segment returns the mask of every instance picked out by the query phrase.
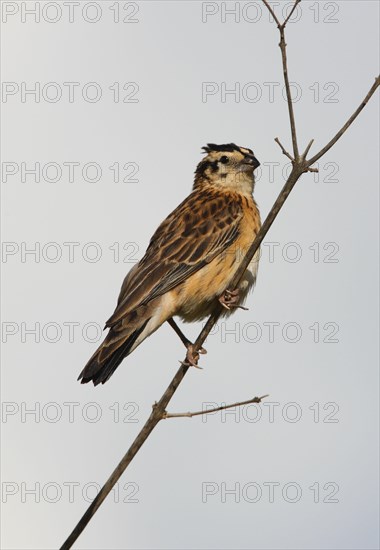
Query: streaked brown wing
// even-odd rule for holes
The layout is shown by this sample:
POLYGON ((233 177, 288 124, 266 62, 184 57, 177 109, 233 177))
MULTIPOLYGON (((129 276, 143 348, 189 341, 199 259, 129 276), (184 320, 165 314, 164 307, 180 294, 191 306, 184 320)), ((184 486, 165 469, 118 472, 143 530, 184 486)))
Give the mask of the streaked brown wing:
POLYGON ((195 191, 164 220, 153 236, 142 260, 129 272, 124 281, 115 312, 107 322, 106 326, 111 327, 132 310, 173 289, 224 251, 235 241, 239 234, 239 227, 243 212, 240 204, 232 200, 230 195, 201 191, 195 191))

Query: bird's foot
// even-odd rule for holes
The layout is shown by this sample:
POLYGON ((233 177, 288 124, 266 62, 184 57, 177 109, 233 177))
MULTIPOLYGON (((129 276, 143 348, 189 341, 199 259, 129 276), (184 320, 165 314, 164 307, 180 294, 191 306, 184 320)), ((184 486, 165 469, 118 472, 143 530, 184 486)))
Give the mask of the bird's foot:
POLYGON ((236 288, 234 289, 236 290, 225 290, 223 294, 219 297, 219 301, 225 309, 238 308, 243 309, 247 311, 248 309, 249 308, 245 307, 239 305, 240 297, 240 289, 236 288))
POLYGON ((232 290, 233 291, 227 289, 219 298, 220 303, 225 309, 229 310, 232 308, 239 308, 244 310, 248 310, 249 309, 240 305, 239 306, 240 296, 240 289, 236 288, 238 289, 232 290))
POLYGON ((192 366, 199 369, 203 369, 198 365, 199 355, 200 354, 206 354, 207 350, 206 349, 202 347, 198 350, 196 350, 194 345, 190 342, 189 342, 186 347, 187 347, 186 359, 182 362, 181 360, 181 363, 186 366, 192 366))

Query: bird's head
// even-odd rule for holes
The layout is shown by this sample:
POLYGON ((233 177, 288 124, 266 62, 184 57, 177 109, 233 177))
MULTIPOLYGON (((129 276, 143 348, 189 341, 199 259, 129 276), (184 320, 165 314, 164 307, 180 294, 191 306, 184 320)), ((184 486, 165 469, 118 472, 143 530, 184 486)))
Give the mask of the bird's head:
POLYGON ((254 171, 260 164, 251 149, 237 146, 233 143, 223 145, 209 144, 203 148, 206 155, 198 165, 195 172, 194 189, 209 185, 218 186, 244 193, 252 193, 254 185, 254 171))

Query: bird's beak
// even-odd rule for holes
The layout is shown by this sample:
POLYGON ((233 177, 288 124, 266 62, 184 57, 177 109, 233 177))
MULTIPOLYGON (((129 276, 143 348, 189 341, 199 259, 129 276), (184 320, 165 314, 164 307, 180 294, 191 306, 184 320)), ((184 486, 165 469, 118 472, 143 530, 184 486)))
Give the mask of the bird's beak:
POLYGON ((244 159, 241 162, 243 165, 253 167, 253 170, 259 167, 260 165, 260 163, 254 155, 245 155, 244 159))

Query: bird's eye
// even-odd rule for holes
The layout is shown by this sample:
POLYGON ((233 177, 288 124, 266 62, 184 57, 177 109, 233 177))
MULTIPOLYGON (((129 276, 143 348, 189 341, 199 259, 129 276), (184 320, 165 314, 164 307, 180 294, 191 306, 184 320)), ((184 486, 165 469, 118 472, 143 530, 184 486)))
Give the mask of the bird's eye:
POLYGON ((223 156, 220 158, 220 162, 224 164, 227 164, 229 162, 229 158, 227 156, 223 156))

